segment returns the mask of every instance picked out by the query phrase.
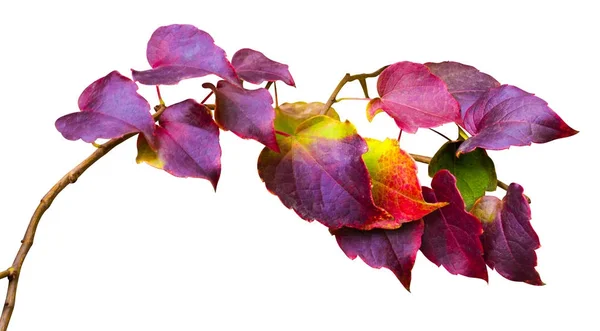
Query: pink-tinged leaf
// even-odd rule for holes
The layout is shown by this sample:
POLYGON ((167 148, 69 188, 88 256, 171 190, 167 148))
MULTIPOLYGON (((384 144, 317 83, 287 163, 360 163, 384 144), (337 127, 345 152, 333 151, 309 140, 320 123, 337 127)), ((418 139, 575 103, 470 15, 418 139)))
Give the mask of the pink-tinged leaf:
POLYGON ((224 50, 214 44, 213 38, 207 33, 191 25, 176 25, 160 26, 152 35, 147 46, 147 58, 150 65, 153 69, 144 71, 131 70, 134 80, 146 85, 173 85, 185 79, 200 77, 213 74, 235 84, 239 84, 239 80, 232 65, 228 60, 224 50))
POLYGON ((531 214, 529 205, 523 194, 523 189, 520 185, 513 183, 508 187, 506 196, 501 200, 492 196, 485 196, 478 200, 471 212, 481 220, 483 227, 482 241, 484 249, 486 262, 490 268, 494 269, 501 275, 509 280, 525 282, 534 285, 544 285, 535 267, 537 263, 536 249, 540 247, 539 238, 530 224, 531 214))
POLYGON ((391 229, 397 228, 403 223, 421 219, 425 215, 448 204, 444 202, 430 204, 424 201, 421 188, 417 176, 417 166, 411 156, 400 148, 397 139, 387 139, 383 142, 373 139, 366 139, 368 151, 363 157, 372 181, 372 194, 376 205, 384 209, 394 216, 394 218, 367 224, 362 230, 369 230, 374 228, 391 229))
POLYGON ((262 53, 248 48, 237 50, 232 59, 232 64, 240 78, 254 84, 259 84, 265 81, 282 81, 288 85, 295 86, 295 83, 288 69, 288 65, 283 64, 272 60, 268 58, 262 53))
POLYGON ((248 90, 224 81, 219 81, 217 87, 206 82, 203 87, 212 89, 216 96, 215 119, 218 125, 225 130, 230 130, 241 138, 257 140, 274 151, 278 152, 279 148, 277 144, 274 127, 275 111, 272 105, 273 101, 271 95, 266 89, 262 88, 254 90, 248 90))
POLYGON ((316 116, 307 120, 296 128, 296 133, 287 137, 278 137, 280 153, 264 148, 258 159, 258 171, 268 190, 279 197, 285 206, 294 210, 302 218, 308 221, 316 220, 333 229, 344 227, 360 228, 366 224, 392 218, 390 214, 375 205, 372 198, 370 178, 361 156, 368 150, 364 140, 357 134, 356 129, 351 123, 339 121, 327 116, 316 116))
POLYGON ((221 149, 219 143, 219 129, 212 119, 209 109, 193 100, 189 99, 170 106, 160 116, 159 124, 156 128, 155 139, 157 147, 157 151, 148 150, 143 137, 138 138, 138 152, 137 163, 145 162, 153 166, 164 170, 177 177, 187 177, 204 178, 210 181, 215 189, 219 180, 221 169, 221 149))
POLYGON ((79 97, 78 104, 81 112, 72 113, 61 117, 56 121, 55 126, 66 139, 73 140, 81 139, 88 143, 100 138, 108 139, 117 138, 129 133, 142 132, 147 138, 152 139, 154 128, 154 121, 149 111, 150 107, 149 103, 137 93, 138 87, 134 82, 114 70, 106 76, 97 80, 87 87, 79 97))
POLYGON ((462 117, 466 111, 477 99, 491 88, 500 86, 499 82, 489 75, 481 72, 474 67, 455 62, 448 61, 439 63, 424 63, 433 74, 437 76, 445 82, 449 91, 460 104, 462 117))
POLYGON ((507 149, 511 146, 524 146, 533 143, 545 143, 560 138, 572 136, 578 132, 570 127, 549 107, 545 101, 516 87, 508 85, 502 85, 487 92, 466 111, 463 121, 466 130, 473 135, 459 147, 458 153, 467 153, 478 147, 486 149, 497 150, 507 149))
POLYGON ((394 230, 388 230, 376 229, 368 231, 346 228, 334 231, 335 236, 339 246, 350 259, 355 259, 358 255, 367 264, 374 268, 380 268, 384 267, 392 271, 400 281, 406 289, 410 291, 411 276, 411 272, 414 265, 417 253, 421 244, 421 238, 424 228, 422 220, 417 221, 404 224, 399 228, 394 230))
POLYGON ((437 210, 424 217, 425 227, 422 242, 421 250, 428 259, 438 266, 443 265, 450 273, 488 280, 486 265, 483 256, 483 249, 480 240, 480 236, 483 230, 479 220, 465 210, 465 205, 456 185, 456 179, 449 171, 444 169, 437 172, 432 181, 432 189, 423 186, 423 195, 426 201, 432 203, 444 201, 450 204, 437 210))
POLYGON ((399 62, 388 67, 380 75, 377 82, 377 89, 380 97, 371 100, 367 107, 367 116, 370 121, 375 115, 382 111, 388 113, 402 130, 414 134, 418 128, 432 128, 443 124, 460 120, 460 108, 458 103, 450 93, 445 83, 439 78, 431 73, 427 67, 421 64, 409 62, 399 62))

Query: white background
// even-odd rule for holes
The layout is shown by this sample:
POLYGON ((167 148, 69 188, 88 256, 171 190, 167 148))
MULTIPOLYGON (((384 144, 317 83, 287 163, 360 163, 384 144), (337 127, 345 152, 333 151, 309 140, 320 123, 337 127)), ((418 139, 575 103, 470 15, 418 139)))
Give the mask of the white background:
MULTIPOLYGON (((134 140, 119 146, 61 194, 41 222, 35 244, 24 265, 11 330, 411 330, 504 330, 547 329, 598 330, 598 277, 597 144, 599 123, 598 12, 591 1, 530 2, 520 1, 469 2, 379 1, 340 2, 228 1, 145 1, 134 4, 126 1, 79 2, 43 1, 3 1, 0 5, 0 82, 2 155, 0 165, 0 269, 10 266, 30 217, 40 198, 61 176, 95 149, 89 144, 64 140, 54 127, 55 119, 77 109, 77 98, 87 85, 115 69, 129 76, 129 68, 146 69, 145 44, 156 27, 174 23, 190 23, 208 32, 229 55, 244 47, 256 48, 275 60, 289 64, 298 89, 279 86, 281 101, 325 101, 344 73, 371 72, 384 65, 403 60, 418 62, 453 60, 473 65, 504 83, 514 84, 545 99, 580 134, 568 139, 492 153, 500 180, 519 182, 532 199, 533 225, 542 240, 537 267, 547 286, 537 287, 511 282, 490 271, 490 282, 449 275, 419 254, 413 274, 412 293, 407 293, 390 271, 371 269, 359 260, 348 260, 322 224, 304 222, 267 192, 256 173, 256 161, 261 145, 222 133, 223 169, 217 195, 206 180, 176 178, 146 165, 136 165, 134 140)), ((395 137, 398 130, 384 113, 369 125, 365 118, 365 102, 349 101, 335 105, 342 116, 354 122, 366 137, 395 137)), ((412 152, 431 155, 444 140, 425 129, 413 136, 404 135, 401 146, 412 152)), ((162 90, 168 104, 192 97, 201 100, 207 92, 200 87, 204 79, 194 79, 162 90)), ((358 84, 348 86, 339 96, 361 97, 358 84)), ((139 88, 152 105, 158 101, 152 87, 139 88)), ((425 166, 420 171, 423 184, 429 184, 425 166)), ((448 135, 456 135, 452 126, 442 128, 448 135)), ((0 282, 3 297, 6 280, 0 282)))

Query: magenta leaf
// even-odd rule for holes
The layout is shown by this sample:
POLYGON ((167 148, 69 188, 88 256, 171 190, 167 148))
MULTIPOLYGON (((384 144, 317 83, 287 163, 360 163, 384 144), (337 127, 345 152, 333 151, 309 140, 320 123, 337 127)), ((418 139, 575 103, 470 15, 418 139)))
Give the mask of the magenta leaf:
POLYGON ((254 84, 259 84, 265 81, 275 81, 279 80, 291 86, 295 86, 295 83, 288 69, 287 65, 274 61, 268 58, 262 53, 248 48, 237 50, 232 59, 232 64, 240 78, 254 84))
POLYGON ((149 103, 137 93, 138 87, 134 82, 114 70, 106 76, 97 80, 87 87, 79 97, 78 104, 81 111, 63 116, 56 120, 55 126, 66 139, 73 140, 81 139, 86 142, 93 142, 97 139, 102 138, 108 139, 117 138, 129 133, 142 132, 147 138, 152 139, 154 128, 154 121, 149 111, 150 107, 149 103))
POLYGON ((138 163, 144 161, 177 177, 192 177, 208 179, 216 190, 221 170, 221 149, 219 143, 219 128, 214 122, 209 109, 191 99, 169 106, 160 117, 159 124, 156 128, 155 139, 157 147, 157 153, 148 152, 142 142, 138 140, 138 163))
POLYGON ((272 105, 273 101, 271 95, 266 89, 262 88, 254 90, 248 90, 224 81, 219 81, 217 87, 206 82, 203 87, 212 89, 216 96, 215 120, 219 126, 225 130, 230 130, 241 138, 257 140, 274 151, 279 151, 275 135, 274 123, 275 115, 275 111, 272 105))
POLYGON ((549 107, 545 101, 516 87, 508 85, 504 85, 491 89, 473 104, 466 112, 463 121, 466 130, 473 135, 459 146, 458 153, 467 153, 478 147, 486 149, 497 150, 507 149, 511 146, 524 146, 533 143, 545 143, 560 138, 571 136, 578 132, 570 127, 549 107))
POLYGON ((239 84, 239 79, 227 58, 224 50, 214 44, 213 38, 207 33, 191 25, 176 25, 160 26, 152 35, 147 46, 147 58, 150 65, 153 69, 144 71, 131 70, 134 80, 146 85, 173 85, 185 79, 200 77, 213 74, 235 84, 239 84))
POLYGON ((489 75, 481 72, 474 67, 455 62, 448 61, 439 63, 424 63, 433 74, 437 76, 445 82, 449 91, 460 104, 461 112, 463 116, 467 109, 483 94, 491 88, 500 86, 499 82, 489 75))
POLYGON ((445 83, 439 78, 431 73, 427 67, 421 64, 409 62, 398 62, 385 69, 380 75, 377 82, 377 89, 380 97, 371 100, 367 107, 367 116, 370 121, 375 115, 382 111, 388 113, 402 130, 414 134, 418 128, 432 128, 443 124, 460 120, 460 108, 457 102, 450 93, 445 83))
POLYGON ((535 250, 541 246, 538 237, 530 223, 531 213, 529 205, 523 194, 523 189, 520 185, 513 183, 508 187, 506 196, 501 200, 492 196, 484 196, 473 206, 472 213, 481 220, 484 231, 482 237, 486 263, 504 277, 510 280, 525 282, 534 285, 544 285, 535 267, 537 263, 537 258, 535 250))
POLYGON ((368 231, 346 228, 334 231, 335 236, 339 246, 350 259, 355 259, 358 255, 367 264, 374 268, 380 268, 384 267, 391 270, 401 282, 406 289, 410 291, 411 272, 414 265, 417 253, 421 244, 421 237, 424 229, 423 220, 403 224, 399 229, 389 230, 376 229, 368 231))
POLYGON ((421 250, 428 259, 438 266, 443 265, 450 273, 488 280, 486 265, 483 256, 483 249, 480 240, 480 236, 483 230, 480 222, 476 217, 465 211, 465 204, 456 185, 456 178, 447 170, 443 169, 437 172, 432 180, 432 189, 423 186, 423 195, 426 201, 431 203, 440 202, 446 202, 450 204, 424 216, 425 229, 423 234, 421 250))
POLYGON ((258 171, 268 190, 279 197, 285 206, 294 210, 302 218, 308 221, 316 220, 330 228, 335 229, 343 227, 359 228, 371 223, 393 218, 390 214, 375 205, 371 191, 371 183, 368 171, 362 157, 367 150, 367 143, 357 134, 355 126, 348 122, 341 122, 330 117, 321 115, 309 118, 297 127, 294 135, 283 137, 278 136, 280 152, 264 148, 258 159, 258 171))

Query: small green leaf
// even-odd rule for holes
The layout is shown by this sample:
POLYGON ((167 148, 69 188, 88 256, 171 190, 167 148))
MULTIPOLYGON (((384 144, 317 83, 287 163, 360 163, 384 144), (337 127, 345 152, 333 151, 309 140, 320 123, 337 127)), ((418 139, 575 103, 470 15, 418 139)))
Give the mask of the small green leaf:
POLYGON ((451 141, 444 144, 433 157, 428 170, 429 176, 433 177, 440 169, 447 169, 457 178, 457 186, 465 202, 467 210, 471 208, 475 201, 484 195, 486 191, 495 191, 497 184, 497 179, 494 164, 487 154, 485 150, 478 148, 472 152, 460 155, 457 158, 456 153, 462 141, 451 141))
POLYGON ((294 135, 298 126, 306 120, 314 116, 323 115, 327 116, 339 121, 340 119, 336 111, 332 108, 328 108, 327 112, 323 112, 325 104, 318 102, 313 102, 309 103, 303 102, 296 102, 294 103, 284 103, 275 109, 276 113, 275 121, 274 122, 275 130, 287 133, 287 134, 294 135))

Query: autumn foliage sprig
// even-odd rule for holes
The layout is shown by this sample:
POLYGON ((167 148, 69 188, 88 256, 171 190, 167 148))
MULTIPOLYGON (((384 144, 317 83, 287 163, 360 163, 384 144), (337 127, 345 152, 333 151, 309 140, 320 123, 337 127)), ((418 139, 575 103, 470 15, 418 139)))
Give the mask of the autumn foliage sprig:
POLYGON ((208 34, 190 25, 172 25, 158 28, 148 42, 147 57, 152 69, 144 71, 132 70, 132 80, 114 71, 90 85, 79 99, 80 111, 57 119, 56 126, 66 139, 92 142, 100 138, 115 138, 139 132, 137 162, 145 162, 179 177, 206 178, 216 188, 221 173, 220 160, 219 129, 228 130, 245 139, 254 139, 266 146, 258 158, 258 172, 266 187, 306 221, 315 220, 327 226, 349 258, 360 257, 374 268, 386 267, 393 271, 405 287, 409 290, 412 268, 419 248, 428 259, 452 273, 488 280, 486 264, 508 279, 539 285, 543 284, 535 268, 539 241, 530 224, 530 209, 520 185, 511 183, 503 200, 484 194, 498 187, 494 164, 485 151, 546 142, 576 134, 542 99, 513 86, 502 85, 490 76, 472 67, 455 62, 425 63, 398 62, 387 67, 378 75, 377 88, 379 97, 370 100, 366 110, 369 121, 380 112, 388 113, 405 133, 414 133, 420 128, 431 128, 454 122, 464 130, 457 140, 445 143, 431 160, 428 173, 433 177, 431 188, 419 186, 415 161, 394 139, 378 140, 361 137, 350 122, 341 120, 334 110, 321 103, 286 103, 274 108, 272 96, 266 88, 248 89, 243 84, 281 81, 291 86, 296 86, 287 66, 271 60, 261 53, 250 49, 241 49, 229 60, 208 34), (215 96, 214 115, 207 105, 190 99, 166 107, 155 125, 147 101, 138 94, 135 81, 148 85, 173 85, 185 79, 211 75, 222 78, 217 85, 204 84, 215 96))
MULTIPOLYGON (((268 189, 304 220, 317 221, 327 226, 346 255, 353 259, 359 256, 371 267, 391 269, 406 289, 410 289, 411 273, 418 250, 438 266, 442 265, 451 273, 488 280, 487 265, 508 279, 536 285, 544 284, 535 268, 539 239, 530 224, 530 207, 521 186, 514 183, 507 186, 497 180, 494 164, 485 151, 547 142, 576 134, 542 99, 511 85, 502 85, 492 77, 470 66, 455 62, 427 63, 397 62, 370 75, 346 76, 326 104, 316 102, 274 103, 268 88, 277 81, 296 86, 287 65, 273 61, 260 52, 248 48, 237 51, 229 62, 224 50, 215 45, 211 36, 191 25, 171 25, 158 28, 148 41, 147 58, 152 69, 143 71, 132 70, 132 79, 114 71, 94 82, 83 91, 78 102, 81 111, 63 116, 56 121, 56 127, 66 139, 93 143, 98 139, 112 139, 105 150, 92 157, 92 163, 122 141, 137 133, 138 163, 144 162, 178 177, 206 178, 216 189, 221 173, 220 130, 228 130, 245 139, 253 139, 266 146, 258 158, 258 173, 268 189), (414 133, 420 128, 431 128, 454 122, 459 128, 458 139, 443 144, 433 158, 412 155, 401 149, 396 139, 377 140, 361 137, 350 121, 343 121, 331 106, 343 84, 352 79, 359 80, 367 96, 365 78, 377 76, 378 98, 370 99, 366 111, 369 121, 381 111, 391 116, 403 132, 414 133), (216 97, 213 105, 189 99, 167 106, 160 96, 159 85, 175 85, 182 80, 216 74, 221 80, 215 85, 208 83, 201 85, 216 97), (150 105, 137 91, 137 83, 157 86, 160 103, 153 117, 150 105), (429 164, 431 187, 420 186, 415 159, 429 164), (507 190, 503 200, 485 194, 499 186, 507 190), (267 85, 249 90, 244 83, 258 84, 267 85)), ((85 163, 59 182, 59 192, 90 166, 85 163)), ((0 273, 1 277, 17 278, 24 256, 19 263, 0 273)), ((7 321, 3 311, 2 328, 7 321)))

